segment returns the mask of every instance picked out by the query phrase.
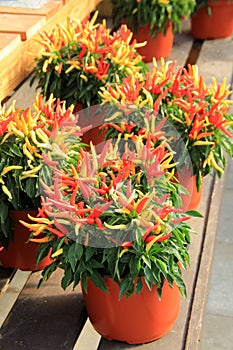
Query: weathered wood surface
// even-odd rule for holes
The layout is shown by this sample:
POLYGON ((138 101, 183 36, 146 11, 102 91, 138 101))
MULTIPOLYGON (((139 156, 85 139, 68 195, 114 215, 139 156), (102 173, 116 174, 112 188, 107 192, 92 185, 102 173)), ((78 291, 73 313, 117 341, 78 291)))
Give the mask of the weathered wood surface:
POLYGON ((55 1, 51 0, 46 4, 42 6, 42 7, 38 9, 24 8, 14 7, 0 6, 0 13, 7 14, 22 14, 39 15, 44 16, 47 18, 51 17, 53 15, 63 6, 63 2, 61 1, 55 1))
MULTIPOLYGON (((192 237, 192 243, 190 247, 191 268, 184 272, 188 290, 188 300, 181 299, 181 305, 179 317, 172 331, 162 338, 154 342, 136 346, 124 343, 102 339, 91 329, 89 323, 85 324, 86 314, 80 289, 66 292, 62 291, 60 285, 61 271, 56 272, 53 278, 47 282, 38 290, 36 286, 40 276, 40 272, 33 273, 26 284, 14 305, 1 330, 0 349, 6 349, 17 350, 20 346, 26 349, 33 349, 62 348, 68 350, 120 350, 124 349, 161 350, 196 350, 200 335, 203 314, 206 301, 206 295, 213 253, 215 237, 217 229, 219 212, 224 182, 224 175, 221 180, 210 176, 204 179, 204 190, 199 209, 205 219, 192 219, 192 225, 197 234, 192 237)), ((175 36, 174 46, 170 59, 176 60, 178 65, 186 66, 188 62, 193 63, 197 62, 200 72, 207 82, 211 81, 212 76, 216 76, 217 81, 221 81, 225 76, 228 83, 232 83, 233 61, 232 38, 208 41, 193 41, 189 28, 189 23, 185 21, 183 34, 175 36)), ((26 107, 32 104, 35 92, 26 81, 21 87, 11 98, 9 104, 14 98, 18 106, 26 107)))

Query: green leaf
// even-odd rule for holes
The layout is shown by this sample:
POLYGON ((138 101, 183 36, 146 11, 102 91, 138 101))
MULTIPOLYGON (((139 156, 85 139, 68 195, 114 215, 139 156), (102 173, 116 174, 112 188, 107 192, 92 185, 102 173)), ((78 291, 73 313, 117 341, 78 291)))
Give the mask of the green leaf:
POLYGON ((80 259, 83 253, 83 246, 80 244, 74 243, 69 249, 68 254, 68 258, 73 271, 75 271, 76 265, 77 263, 80 259))
POLYGON ((86 272, 88 271, 83 271, 82 273, 81 271, 80 278, 82 285, 83 288, 86 293, 88 292, 87 283, 89 277, 90 279, 90 275, 86 272))
POLYGON ((136 295, 140 293, 143 287, 143 283, 141 279, 142 278, 139 278, 136 284, 135 295, 136 293, 136 295))
MULTIPOLYGON (((47 256, 48 256, 50 250, 50 246, 46 244, 41 244, 39 247, 36 261, 36 265, 38 265, 41 260, 47 256)), ((51 262, 52 264, 52 261, 51 262)))
POLYGON ((142 255, 142 259, 146 265, 150 268, 151 268, 151 262, 149 258, 149 257, 144 254, 142 255))
POLYGON ((132 283, 129 277, 125 278, 120 284, 120 287, 119 300, 121 299, 123 295, 126 295, 131 284, 132 283))
POLYGON ((73 274, 71 268, 67 268, 67 266, 65 272, 64 270, 64 275, 61 281, 61 286, 64 290, 69 286, 72 281, 73 274))
POLYGON ((95 285, 97 287, 106 292, 108 292, 108 289, 107 289, 105 284, 104 281, 103 277, 98 273, 95 270, 94 272, 91 276, 91 279, 95 285))
POLYGON ((92 258, 96 251, 96 249, 92 247, 90 247, 88 246, 85 250, 85 258, 87 262, 92 258))
POLYGON ((9 213, 8 211, 8 207, 9 207, 7 203, 3 201, 1 201, 0 210, 0 222, 5 222, 6 218, 7 218, 9 213))
POLYGON ((156 259, 156 263, 159 268, 159 269, 162 273, 165 278, 166 278, 168 271, 166 263, 165 263, 161 260, 160 259, 156 259))
POLYGON ((154 283, 156 283, 156 279, 155 279, 153 271, 147 266, 146 266, 144 270, 145 278, 147 284, 150 290, 152 285, 154 283))
POLYGON ((30 198, 35 198, 36 196, 37 191, 37 187, 35 183, 37 182, 37 177, 35 181, 35 178, 28 178, 26 181, 25 191, 30 198))
POLYGON ((204 217, 203 214, 202 215, 199 211, 193 210, 190 210, 186 211, 186 214, 193 217, 203 218, 204 217))

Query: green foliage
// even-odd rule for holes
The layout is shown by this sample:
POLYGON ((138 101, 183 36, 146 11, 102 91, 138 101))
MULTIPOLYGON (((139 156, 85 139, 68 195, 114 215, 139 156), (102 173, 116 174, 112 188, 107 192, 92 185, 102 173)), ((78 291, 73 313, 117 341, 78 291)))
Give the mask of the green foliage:
POLYGON ((186 269, 189 264, 188 246, 190 242, 190 227, 186 224, 182 224, 179 228, 175 228, 170 239, 153 245, 147 253, 145 241, 139 236, 133 243, 133 247, 122 255, 122 247, 102 248, 95 249, 90 247, 86 247, 69 239, 64 241, 64 239, 51 241, 47 246, 56 252, 58 243, 63 249, 63 254, 58 256, 55 261, 44 269, 40 283, 48 279, 58 266, 64 270, 64 274, 61 284, 65 290, 72 283, 74 288, 81 280, 85 291, 88 292, 87 285, 87 280, 90 278, 97 287, 107 292, 103 277, 111 277, 119 284, 120 290, 119 299, 125 294, 127 298, 134 293, 138 295, 143 287, 142 277, 150 290, 154 284, 157 289, 159 297, 161 297, 164 280, 168 280, 170 287, 175 282, 178 286, 183 296, 186 297, 187 293, 184 281, 182 275, 182 269, 186 269), (178 268, 177 262, 180 264, 178 268))

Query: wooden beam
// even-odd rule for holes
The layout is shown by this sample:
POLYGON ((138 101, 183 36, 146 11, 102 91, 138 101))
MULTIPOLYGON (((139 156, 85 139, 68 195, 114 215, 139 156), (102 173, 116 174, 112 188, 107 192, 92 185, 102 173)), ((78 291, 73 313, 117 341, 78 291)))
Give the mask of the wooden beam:
POLYGON ((52 0, 54 1, 49 1, 48 3, 44 5, 40 8, 39 9, 27 8, 12 7, 6 6, 0 6, 0 13, 4 14, 18 14, 37 15, 44 16, 47 18, 49 18, 55 14, 58 10, 62 8, 63 4, 63 3, 61 0, 57 1, 52 0))

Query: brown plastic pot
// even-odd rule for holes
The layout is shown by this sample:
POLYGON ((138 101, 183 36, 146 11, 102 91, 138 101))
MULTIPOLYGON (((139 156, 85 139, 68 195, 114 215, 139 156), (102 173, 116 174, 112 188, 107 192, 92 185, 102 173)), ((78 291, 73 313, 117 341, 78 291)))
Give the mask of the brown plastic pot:
POLYGON ((161 57, 167 58, 166 57, 170 56, 172 49, 174 38, 174 36, 172 30, 172 25, 168 23, 166 35, 162 31, 157 34, 154 38, 152 38, 149 32, 149 25, 146 25, 139 28, 138 32, 134 32, 133 37, 133 39, 136 39, 138 43, 142 42, 147 41, 147 44, 143 47, 137 49, 137 50, 142 57, 145 62, 151 62, 154 56, 158 61, 161 57))
POLYGON ((209 1, 207 5, 210 8, 211 14, 210 16, 207 12, 207 7, 204 7, 198 10, 196 14, 191 17, 191 30, 192 34, 195 38, 202 39, 214 39, 223 38, 231 36, 233 29, 233 2, 229 2, 228 0, 219 0, 217 1, 209 1))
POLYGON ((105 278, 106 285, 109 292, 105 292, 96 287, 90 279, 88 282, 88 291, 87 295, 83 290, 84 299, 88 314, 91 322, 96 331, 102 336, 110 340, 114 340, 126 342, 130 344, 140 344, 150 342, 163 336, 171 330, 179 314, 180 302, 180 291, 176 285, 171 289, 166 280, 164 283, 161 300, 158 300, 157 291, 154 286, 151 292, 144 282, 144 286, 141 292, 137 295, 134 294, 128 298, 124 296, 119 300, 119 285, 110 278, 105 278))
POLYGON ((48 265, 52 262, 50 255, 46 256, 37 266, 36 261, 38 250, 38 243, 28 241, 30 234, 30 230, 20 223, 19 220, 22 220, 26 222, 30 222, 28 217, 28 213, 32 216, 36 216, 37 212, 33 210, 31 211, 11 211, 10 214, 14 222, 14 240, 9 242, 9 245, 7 249, 0 250, 0 261, 1 265, 5 268, 15 268, 20 269, 26 271, 35 271, 44 269, 48 265))
POLYGON ((181 194, 182 204, 181 209, 185 211, 189 210, 193 210, 197 209, 201 200, 203 187, 203 180, 202 182, 200 190, 198 191, 196 183, 196 175, 192 175, 191 171, 184 167, 179 172, 175 173, 175 177, 176 177, 180 185, 181 185, 189 192, 186 194, 181 194))

